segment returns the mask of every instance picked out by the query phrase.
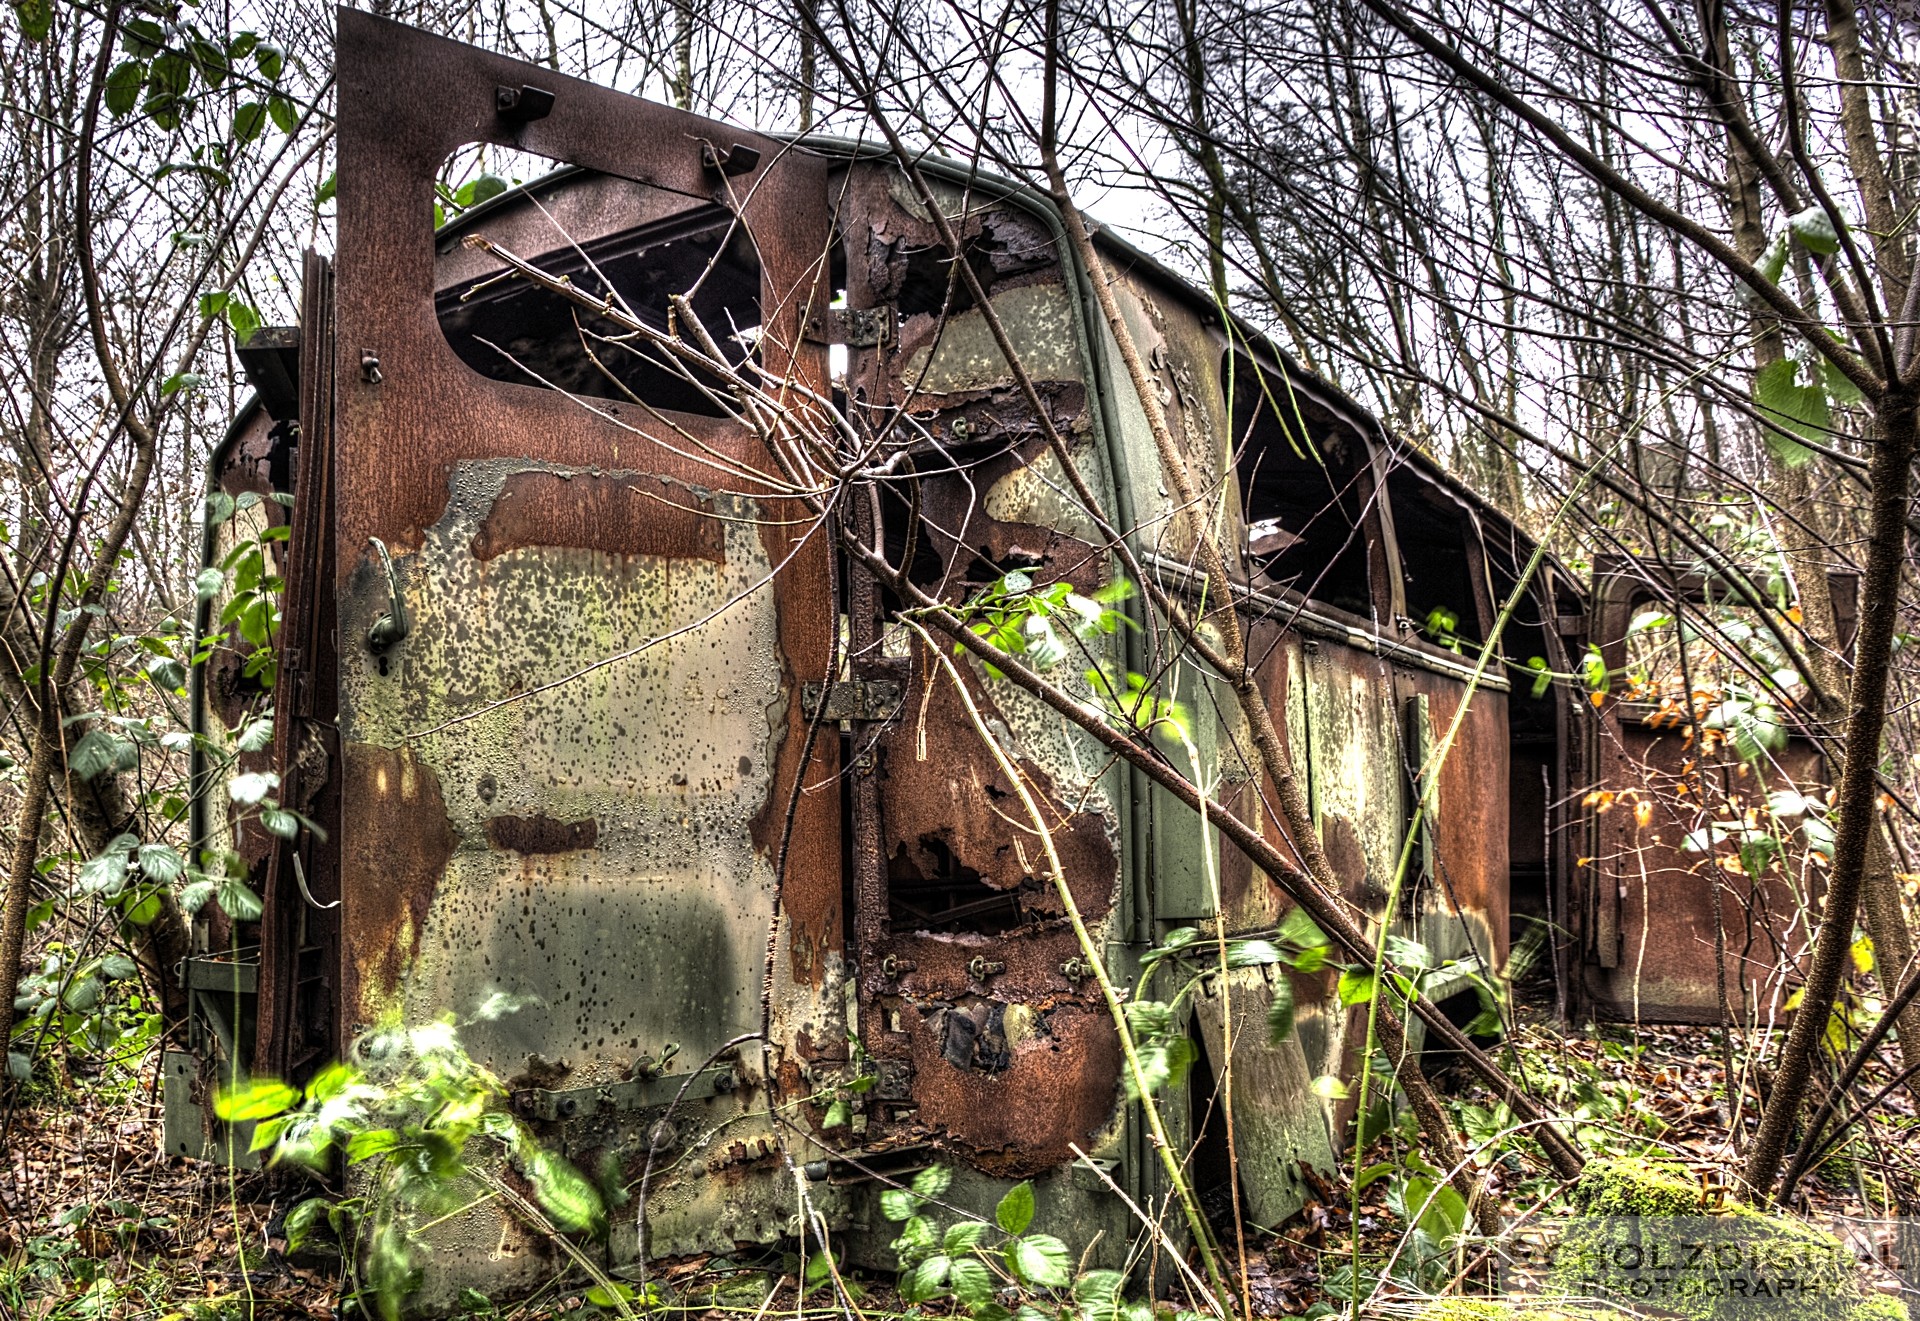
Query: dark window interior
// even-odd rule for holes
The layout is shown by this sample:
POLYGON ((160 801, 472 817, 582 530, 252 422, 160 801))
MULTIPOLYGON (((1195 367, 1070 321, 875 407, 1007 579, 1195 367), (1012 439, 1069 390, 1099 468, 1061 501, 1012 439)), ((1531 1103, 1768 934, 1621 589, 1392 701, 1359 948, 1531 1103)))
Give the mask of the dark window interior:
POLYGON ((1429 621, 1435 610, 1444 610, 1454 617, 1454 632, 1467 642, 1480 642, 1485 636, 1473 583, 1468 543, 1475 531, 1468 511, 1448 494, 1407 467, 1396 467, 1388 474, 1387 487, 1401 559, 1407 615, 1428 641, 1442 640, 1429 621))
MULTIPOLYGON (((1551 665, 1561 653, 1548 644, 1548 629, 1558 625, 1549 615, 1542 577, 1537 575, 1502 632, 1502 650, 1510 661, 1511 689, 1507 704, 1509 737, 1509 826, 1510 974, 1518 985, 1544 985, 1554 978, 1551 932, 1557 925, 1564 941, 1568 915, 1553 910, 1555 860, 1569 845, 1565 837, 1552 838, 1555 815, 1552 805, 1567 795, 1559 729, 1563 695, 1550 687, 1536 697, 1525 666, 1536 656, 1551 665)), ((1491 590, 1496 609, 1512 595, 1519 568, 1530 553, 1509 531, 1490 525, 1485 548, 1491 590)), ((1561 610, 1574 603, 1560 602, 1561 610)))
MULTIPOLYGON (((617 401, 638 400, 654 408, 706 416, 725 416, 725 410, 701 386, 726 394, 715 379, 695 380, 678 362, 559 295, 512 278, 486 283, 483 278, 441 291, 436 302, 440 324, 454 352, 478 373, 500 381, 560 388, 577 395, 617 401)), ((753 356, 760 324, 761 273, 753 248, 731 214, 721 207, 707 207, 583 244, 585 255, 570 246, 528 260, 597 298, 614 291, 648 327, 668 331, 669 295, 694 290, 691 303, 703 326, 735 367, 753 356)))
POLYGON ((1363 443, 1291 393, 1281 375, 1262 372, 1244 355, 1229 355, 1222 368, 1224 382, 1229 371, 1233 429, 1249 542, 1248 551, 1255 588, 1286 588, 1328 605, 1368 618, 1374 613, 1365 518, 1366 452, 1363 443))
POLYGON ((894 931, 960 931, 1001 933, 1018 928, 1028 920, 1021 890, 999 890, 985 884, 978 872, 960 862, 942 840, 925 836, 911 856, 905 844, 899 845, 889 867, 890 923, 894 931))

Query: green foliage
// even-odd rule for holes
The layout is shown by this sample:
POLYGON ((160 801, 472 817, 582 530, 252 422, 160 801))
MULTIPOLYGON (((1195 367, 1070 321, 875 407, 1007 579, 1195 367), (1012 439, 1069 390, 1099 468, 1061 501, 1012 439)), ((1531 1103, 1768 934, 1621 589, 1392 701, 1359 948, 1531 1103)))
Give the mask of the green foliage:
MULTIPOLYGON (((576 1167, 550 1151, 509 1111, 504 1085, 462 1049, 452 1016, 421 1027, 378 1031, 361 1041, 357 1063, 328 1065, 301 1094, 274 1080, 253 1079, 219 1094, 214 1109, 224 1119, 255 1122, 253 1149, 269 1152, 269 1160, 323 1169, 336 1154, 370 1172, 365 1191, 353 1197, 308 1199, 289 1218, 289 1242, 297 1231, 303 1242, 324 1222, 353 1252, 361 1293, 390 1321, 419 1284, 417 1225, 451 1214, 473 1198, 475 1187, 500 1187, 500 1175, 468 1154, 477 1144, 514 1170, 531 1190, 545 1231, 601 1239, 607 1228, 605 1197, 576 1167)), ((604 1306, 629 1301, 608 1294, 604 1306)))
MULTIPOLYGON (((1077 652, 1087 664, 1099 668, 1105 661, 1086 645, 1094 639, 1114 633, 1128 619, 1115 607, 1133 596, 1132 584, 1119 578, 1089 596, 1078 594, 1070 583, 1062 581, 1039 587, 1028 573, 1017 570, 1003 575, 962 608, 970 631, 1007 654, 1021 658, 1038 671, 1047 671, 1077 652)), ((986 669, 993 678, 1005 677, 989 664, 986 669)), ((964 648, 955 643, 955 656, 963 654, 964 648)))
MULTIPOLYGON (((216 619, 243 645, 241 677, 270 690, 277 677, 277 649, 275 644, 281 620, 280 603, 285 583, 275 569, 272 545, 290 537, 290 524, 270 525, 262 518, 253 533, 239 538, 217 567, 203 571, 196 580, 196 590, 203 601, 226 594, 216 619)), ((211 527, 223 524, 263 504, 259 494, 246 491, 236 498, 218 491, 207 499, 207 521, 211 527)), ((204 641, 198 659, 204 660, 227 639, 216 635, 204 641)))
POLYGON ((231 182, 227 169, 234 151, 258 140, 268 120, 282 132, 291 132, 299 116, 283 84, 288 68, 285 53, 250 30, 224 35, 194 22, 193 10, 171 10, 162 18, 156 10, 124 21, 120 28, 123 59, 108 72, 103 99, 109 115, 118 120, 138 115, 168 133, 177 133, 218 90, 231 87, 247 95, 227 130, 205 144, 181 170, 201 174, 222 186, 231 182))
MULTIPOLYGON (((901 1227, 892 1245, 900 1263, 899 1290, 903 1301, 915 1307, 947 1298, 977 1321, 1050 1321, 1063 1315, 1060 1291, 1070 1290, 1075 1311, 1083 1321, 1153 1321, 1150 1303, 1129 1304, 1121 1300, 1126 1278, 1115 1271, 1089 1271, 1075 1278, 1073 1259, 1065 1244, 1055 1236, 1031 1231, 1036 1199, 1031 1182, 1019 1183, 1002 1195, 991 1222, 963 1215, 941 1231, 926 1213, 927 1205, 943 1197, 951 1185, 951 1172, 939 1165, 919 1172, 910 1187, 890 1189, 881 1198, 882 1215, 901 1227), (1016 1296, 1017 1312, 1001 1300, 1010 1290, 1016 1296)), ((1191 1313, 1181 1313, 1174 1321, 1198 1321, 1191 1313)))
MULTIPOLYGON (((1227 969, 1283 966, 1310 973, 1329 965, 1331 947, 1326 937, 1302 911, 1292 910, 1270 938, 1254 936, 1232 937, 1222 943, 1195 927, 1180 927, 1169 932, 1142 956, 1139 982, 1134 996, 1123 1007, 1134 1042, 1148 1096, 1181 1083, 1197 1056, 1197 1048, 1184 1032, 1182 1006, 1195 989, 1227 969), (1158 974, 1171 991, 1170 999, 1145 999, 1146 987, 1158 974)), ((1278 1046, 1291 1035, 1295 1010, 1292 985, 1278 967, 1268 980, 1272 997, 1267 1018, 1271 1042, 1278 1046)), ((1138 1099, 1140 1087, 1130 1069, 1124 1075, 1129 1098, 1138 1099)))
POLYGON ((1809 373, 1811 379, 1804 385, 1797 379, 1803 365, 1792 358, 1783 358, 1764 367, 1755 375, 1753 397, 1763 423, 1764 440, 1777 459, 1791 467, 1801 466, 1814 457, 1814 453, 1797 438, 1825 443, 1833 429, 1830 403, 1823 376, 1816 370, 1809 373))

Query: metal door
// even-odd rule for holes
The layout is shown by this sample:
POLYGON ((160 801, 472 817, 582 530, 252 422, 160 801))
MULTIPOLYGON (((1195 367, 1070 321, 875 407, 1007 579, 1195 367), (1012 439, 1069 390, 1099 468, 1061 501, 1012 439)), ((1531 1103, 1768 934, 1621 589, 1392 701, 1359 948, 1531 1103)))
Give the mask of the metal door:
MULTIPOLYGON (((1589 836, 1579 873, 1582 1001, 1590 1013, 1617 1020, 1776 1023, 1809 946, 1807 897, 1823 880, 1816 848, 1818 827, 1802 828, 1797 813, 1771 820, 1769 800, 1786 789, 1816 792, 1824 777, 1824 759, 1812 741, 1792 735, 1756 758, 1743 757, 1732 741, 1694 734, 1672 701, 1646 701, 1620 684, 1636 616, 1667 603, 1728 595, 1723 585, 1656 563, 1612 559, 1597 565, 1590 630, 1616 683, 1597 705, 1591 728, 1591 780, 1585 795, 1589 836), (1778 842, 1748 851, 1743 863, 1741 844, 1764 838, 1778 842)), ((1842 589, 1835 596, 1847 616, 1851 597, 1842 589)))
MULTIPOLYGON (((824 383, 824 351, 801 340, 829 236, 821 162, 720 125, 344 9, 338 14, 339 136, 335 488, 341 805, 342 1004, 348 1032, 457 1015, 463 1044, 578 1163, 635 1179, 667 1097, 705 1064, 666 1142, 681 1146, 651 1227, 655 1255, 775 1238, 787 1225, 763 1088, 801 1087, 814 1058, 845 1058, 839 999, 840 815, 833 739, 808 740, 801 688, 824 678, 834 617, 826 543, 782 489, 763 443, 721 408, 587 397, 573 382, 486 368, 442 323, 466 292, 442 287, 450 263, 469 287, 486 281, 486 262, 432 232, 436 173, 453 150, 474 141, 584 167, 538 195, 510 195, 466 224, 534 261, 630 260, 711 234, 759 267, 757 356, 770 376, 824 383), (725 1043, 758 1032, 771 1016, 768 1051, 725 1043)), ((511 1226, 483 1208, 435 1254, 436 1267, 507 1285, 548 1270, 511 1226)), ((614 1230, 615 1259, 633 1252, 632 1225, 614 1230)), ((519 365, 541 347, 498 345, 519 365)))

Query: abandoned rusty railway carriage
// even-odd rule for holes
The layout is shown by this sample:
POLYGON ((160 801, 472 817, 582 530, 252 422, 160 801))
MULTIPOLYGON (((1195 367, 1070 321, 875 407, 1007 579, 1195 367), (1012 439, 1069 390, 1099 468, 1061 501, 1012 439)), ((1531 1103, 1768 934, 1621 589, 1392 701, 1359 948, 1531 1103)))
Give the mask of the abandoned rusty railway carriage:
MULTIPOLYGON (((166 1061, 169 1150, 219 1160, 231 1145, 203 1103, 231 1068, 300 1080, 372 1025, 468 1013, 496 991, 525 1003, 462 1032, 526 1117, 585 1168, 639 1169, 650 1136, 666 1141, 648 1201, 651 1256, 721 1250, 795 1233, 793 1184, 775 1149, 774 1108, 828 1220, 858 1259, 885 1258, 875 1177, 949 1161, 959 1202, 984 1208, 1014 1179, 1035 1179, 1044 1227, 1111 1260, 1134 1235, 1112 1183, 1147 1205, 1158 1181, 1136 1108, 1123 1100, 1117 1039, 1053 893, 997 803, 1010 792, 952 691, 886 621, 892 600, 811 526, 750 433, 693 380, 637 353, 585 353, 574 308, 552 289, 500 276, 503 248, 664 325, 669 293, 685 292, 730 351, 870 418, 909 419, 917 439, 881 515, 888 548, 929 592, 960 603, 1013 567, 1090 590, 1117 575, 925 208, 893 161, 847 143, 766 139, 343 9, 338 16, 339 256, 308 259, 299 327, 259 332, 240 353, 258 393, 212 464, 218 491, 264 496, 209 532, 209 558, 286 521, 277 684, 264 690, 232 638, 201 682, 196 709, 209 730, 273 708, 275 745, 201 777, 272 768, 283 800, 325 827, 284 842, 247 823, 233 833, 265 911, 252 923, 203 912, 188 965, 192 1034, 166 1061), (450 154, 479 142, 565 165, 434 228, 435 181, 450 154), (809 1099, 866 1070, 878 1078, 832 1131, 809 1099), (762 986, 777 901, 781 914, 764 1043, 762 986), (795 814, 779 893, 775 857, 795 814)), ((1101 238, 1122 306, 1196 472, 1221 475, 1251 648, 1348 899, 1378 910, 1419 790, 1411 776, 1464 697, 1472 665, 1420 626, 1442 607, 1471 653, 1532 548, 1514 526, 1348 400, 1139 253, 1101 238)), ((1576 810, 1588 787, 1638 781, 1675 752, 1621 700, 1512 686, 1497 666, 1478 689, 1422 839, 1405 928, 1439 957, 1503 977, 1515 937, 1551 929, 1534 963, 1583 1010, 1698 1019, 1715 1013, 1711 908, 1673 840, 1651 851, 1576 810), (1611 862, 1636 847, 1633 886, 1611 862)), ((922 164, 1051 419, 1143 565, 1183 591, 1187 553, 1140 406, 1053 207, 1032 192, 929 159, 922 164)), ((1234 932, 1271 929, 1286 910, 1280 891, 1232 850, 1215 849, 1224 912, 1216 914, 1197 817, 1012 687, 967 679, 1055 810, 1069 885, 1120 980, 1168 928, 1220 919, 1234 932)), ((1256 967, 1235 973, 1237 1138, 1248 1215, 1271 1225, 1300 1206, 1305 1166, 1331 1165, 1339 1113, 1309 1082, 1350 1070, 1349 1022, 1325 978, 1256 967), (1273 976, 1293 976, 1300 1030, 1276 1048, 1259 1029, 1273 976)), ((1569 671, 1590 637, 1617 651, 1646 585, 1623 568, 1592 595, 1549 561, 1500 642, 1504 656, 1569 671)), ((465 1285, 508 1291, 555 1269, 536 1241, 489 1202, 437 1230, 427 1305, 465 1285)), ((1190 679, 1196 741, 1224 801, 1258 816, 1233 707, 1190 679)), ((1167 1111, 1211 1179, 1207 1100, 1225 1042, 1217 998, 1193 1007, 1202 1061, 1167 1111)), ((1143 632, 1107 640, 1115 667, 1142 669, 1143 632)), ((616 1266, 637 1252, 632 1218, 608 1249, 616 1266)))

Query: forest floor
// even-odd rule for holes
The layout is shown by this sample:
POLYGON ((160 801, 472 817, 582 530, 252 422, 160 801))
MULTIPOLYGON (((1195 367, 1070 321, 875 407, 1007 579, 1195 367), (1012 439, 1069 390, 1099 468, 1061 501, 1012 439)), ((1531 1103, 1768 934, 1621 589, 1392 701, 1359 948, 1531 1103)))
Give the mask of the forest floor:
MULTIPOLYGON (((8 1116, 7 1171, 0 1183, 0 1321, 277 1317, 330 1319, 353 1314, 336 1262, 286 1254, 282 1226, 287 1210, 314 1189, 296 1172, 237 1172, 161 1153, 161 1105, 151 1066, 115 1087, 78 1082, 30 1092, 8 1116)), ((1538 1021, 1521 1025, 1515 1056, 1538 1093, 1553 1100, 1589 1149, 1619 1154, 1651 1153, 1684 1164, 1706 1189, 1729 1186, 1742 1139, 1753 1129, 1756 1096, 1727 1098, 1721 1037, 1705 1028, 1617 1028, 1569 1034, 1538 1021)), ((1244 1289, 1256 1316, 1298 1316, 1348 1296, 1354 1242, 1350 1180, 1320 1179, 1314 1200, 1276 1233, 1249 1232, 1244 1289)), ((1804 1187, 1803 1214, 1833 1226, 1885 1218, 1890 1206, 1920 1206, 1920 1124, 1909 1096, 1897 1089, 1878 1106, 1873 1130, 1855 1135, 1804 1187)), ((822 1289, 801 1305, 795 1295, 793 1257, 661 1264, 668 1299, 704 1300, 697 1310, 713 1319, 840 1314, 822 1289)), ((1399 1130, 1389 1130, 1369 1147, 1359 1205, 1359 1250, 1372 1272, 1391 1257, 1413 1258, 1419 1247, 1404 1231, 1406 1153, 1399 1130)), ((1562 1189, 1521 1139, 1490 1140, 1479 1161, 1514 1233, 1556 1208, 1562 1189)), ((1371 1311, 1401 1312, 1458 1282, 1490 1279, 1488 1243, 1469 1238, 1422 1262, 1395 1261, 1371 1311)), ((532 1299, 496 1308, 475 1297, 476 1313, 503 1321, 531 1321, 585 1308, 586 1281, 575 1279, 532 1299)), ((1470 1086, 1461 1086, 1452 1100, 1469 1143, 1497 1118, 1470 1086)), ((902 1311, 888 1280, 869 1279, 861 1311, 881 1317, 902 1311)), ((1891 1080, 1868 1081, 1868 1095, 1891 1080)))

